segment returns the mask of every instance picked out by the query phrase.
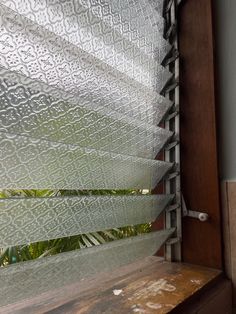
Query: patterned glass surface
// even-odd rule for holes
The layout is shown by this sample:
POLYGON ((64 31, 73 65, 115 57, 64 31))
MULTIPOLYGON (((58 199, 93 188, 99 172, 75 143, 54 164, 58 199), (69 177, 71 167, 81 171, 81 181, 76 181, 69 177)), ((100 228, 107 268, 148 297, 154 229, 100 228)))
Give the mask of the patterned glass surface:
POLYGON ((143 196, 94 196, 43 198, 20 198, 0 200, 0 247, 6 247, 24 244, 80 234, 110 229, 112 228, 151 222, 156 219, 173 197, 174 196, 156 195, 143 196))
MULTIPOLYGON (((111 1, 82 1, 68 0, 65 2, 59 0, 53 1, 26 1, 4 0, 1 2, 23 16, 25 16, 33 22, 44 27, 40 29, 43 37, 53 37, 46 30, 50 31, 64 39, 69 43, 82 49, 90 54, 147 86, 161 88, 168 74, 166 70, 158 64, 162 60, 156 60, 152 54, 144 52, 140 47, 149 45, 139 42, 153 36, 152 41, 160 48, 164 46, 163 41, 165 42, 159 32, 163 33, 163 27, 164 23, 163 19, 153 8, 147 1, 129 1, 125 0, 111 1), (136 29, 136 40, 134 44, 133 37, 127 36, 127 28, 136 29), (141 30, 143 25, 145 25, 145 33, 141 30)), ((16 17, 26 28, 30 24, 24 19, 16 17)), ((133 33, 130 29, 128 32, 133 33)))
POLYGON ((140 158, 94 150, 95 149, 82 148, 78 146, 53 142, 0 132, 0 157, 1 161, 0 166, 0 188, 17 189, 17 188, 28 189, 146 189, 153 188, 168 170, 172 167, 171 163, 140 158))
MULTIPOLYGON (((157 92, 161 91, 167 81, 171 78, 171 74, 163 68, 159 69, 154 64, 148 65, 146 56, 139 62, 145 66, 135 65, 136 54, 134 51, 131 61, 127 62, 124 58, 117 53, 111 53, 114 59, 114 65, 109 60, 109 56, 106 57, 106 62, 76 45, 72 44, 62 37, 33 22, 29 19, 2 5, 0 9, 1 14, 0 18, 1 42, 1 60, 0 64, 7 68, 19 71, 33 78, 39 78, 46 83, 76 94, 80 94, 86 97, 103 97, 111 101, 116 100, 120 98, 120 94, 124 97, 143 101, 147 97, 158 97, 157 92), (150 68, 151 73, 145 74, 145 73, 150 68), (120 63, 124 69, 119 68, 120 63)), ((91 38, 89 42, 93 42, 91 38)), ((96 46, 92 49, 96 50, 96 46)))
MULTIPOLYGON (((161 64, 171 47, 163 37, 164 23, 162 16, 164 0, 0 0, 0 189, 48 189, 53 190, 152 189, 172 167, 171 163, 155 160, 156 156, 171 138, 172 133, 158 126, 172 105, 171 101, 163 96, 162 90, 173 76, 161 64)), ((0 246, 7 247, 130 225, 153 221, 165 208, 172 196, 100 196, 44 198, 12 198, 0 200, 0 246)), ((101 271, 108 271, 146 256, 154 254, 173 233, 172 229, 112 242, 106 244, 0 268, 0 305, 5 305, 74 282, 101 271)))
POLYGON ((61 253, 54 256, 42 258, 35 261, 30 261, 16 264, 6 267, 0 269, 0 276, 1 280, 0 291, 0 306, 5 305, 9 303, 34 296, 52 289, 59 288, 63 285, 71 284, 94 274, 105 271, 111 271, 117 267, 122 266, 147 256, 154 255, 164 242, 170 237, 175 230, 171 229, 162 231, 150 233, 145 235, 128 238, 127 239, 114 241, 106 244, 78 250, 66 253, 61 253))
POLYGON ((166 130, 138 120, 135 120, 115 112, 106 110, 97 110, 96 106, 88 108, 80 102, 76 104, 59 98, 54 97, 48 93, 47 87, 34 81, 5 70, 0 68, 0 131, 18 134, 70 144, 80 145, 82 147, 89 147, 101 150, 147 158, 154 158, 173 133, 166 130))
POLYGON ((159 64, 168 50, 166 42, 162 37, 164 22, 160 14, 162 5, 153 1, 99 0, 69 0, 65 2, 57 0, 44 0, 18 1, 0 0, 0 49, 0 110, 1 118, 0 131, 1 157, 1 188, 60 188, 75 189, 152 188, 170 168, 169 164, 148 160, 154 158, 169 139, 172 134, 157 126, 172 103, 158 93, 172 75, 159 64), (155 48, 163 52, 163 57, 155 48))

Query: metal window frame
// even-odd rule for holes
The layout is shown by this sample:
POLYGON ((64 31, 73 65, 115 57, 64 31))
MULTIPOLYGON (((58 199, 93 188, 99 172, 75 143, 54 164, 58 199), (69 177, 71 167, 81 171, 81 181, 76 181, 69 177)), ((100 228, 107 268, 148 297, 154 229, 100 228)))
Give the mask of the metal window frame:
POLYGON ((170 144, 165 148, 164 157, 165 161, 174 163, 173 172, 169 174, 169 176, 165 178, 165 192, 168 194, 176 194, 172 204, 167 210, 165 216, 165 228, 171 228, 175 227, 176 231, 173 237, 166 242, 165 249, 165 259, 168 261, 176 261, 180 262, 182 259, 181 247, 182 233, 182 220, 181 197, 180 161, 180 148, 179 139, 180 129, 179 106, 179 60, 178 47, 177 26, 178 28, 177 19, 177 13, 178 5, 180 1, 176 0, 169 0, 165 2, 163 15, 166 23, 165 28, 165 36, 171 45, 172 46, 170 55, 165 63, 165 65, 173 75, 172 79, 168 82, 163 91, 163 94, 173 102, 173 105, 167 116, 165 117, 164 126, 167 130, 173 131, 174 135, 170 144))
MULTIPOLYGON (((166 192, 173 191, 176 195, 175 201, 166 212, 166 227, 171 226, 177 227, 175 237, 166 244, 166 259, 172 261, 180 261, 223 269, 223 260, 222 227, 219 178, 217 149, 219 150, 217 134, 219 108, 216 97, 217 93, 217 70, 214 47, 215 40, 214 35, 215 27, 214 4, 213 0, 166 0, 164 15, 167 23, 166 32, 168 36, 172 34, 169 42, 177 47, 181 56, 180 60, 174 56, 167 61, 175 60, 175 78, 165 91, 166 96, 172 97, 174 104, 173 109, 166 118, 165 127, 170 129, 171 121, 175 121, 172 129, 181 139, 181 148, 177 145, 169 152, 165 152, 165 159, 177 163, 177 171, 169 175, 170 180, 166 180, 165 186, 166 192), (179 170, 180 150, 181 152, 181 191, 184 195, 189 214, 182 218, 179 170), (204 219, 205 223, 198 216, 203 213, 210 219, 204 219), (178 114, 179 110, 181 115, 181 127, 180 129, 178 114), (179 72, 179 62, 184 70, 179 72), (181 93, 179 93, 178 80, 181 85, 181 93), (181 105, 179 107, 179 96, 181 105), (175 36, 172 35, 175 30, 175 36)), ((183 203, 183 215, 184 213, 184 201, 183 203)), ((166 62, 166 67, 170 63, 166 62)))

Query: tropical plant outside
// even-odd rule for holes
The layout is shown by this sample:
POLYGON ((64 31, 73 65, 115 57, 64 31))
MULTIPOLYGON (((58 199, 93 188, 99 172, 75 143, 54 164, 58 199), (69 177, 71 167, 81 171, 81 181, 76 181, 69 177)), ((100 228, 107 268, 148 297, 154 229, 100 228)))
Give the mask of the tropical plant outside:
MULTIPOLYGON (((150 232, 151 228, 151 224, 142 224, 135 226, 129 226, 108 230, 61 238, 24 245, 5 248, 0 248, 0 266, 4 266, 10 264, 34 259, 52 255, 63 252, 89 247, 96 245, 103 244, 107 242, 132 236, 138 235, 138 234, 150 232)), ((68 196, 91 195, 133 195, 142 194, 142 190, 85 190, 81 191, 73 190, 60 190, 56 191, 46 190, 2 190, 0 193, 0 198, 19 197, 49 197, 68 196)))

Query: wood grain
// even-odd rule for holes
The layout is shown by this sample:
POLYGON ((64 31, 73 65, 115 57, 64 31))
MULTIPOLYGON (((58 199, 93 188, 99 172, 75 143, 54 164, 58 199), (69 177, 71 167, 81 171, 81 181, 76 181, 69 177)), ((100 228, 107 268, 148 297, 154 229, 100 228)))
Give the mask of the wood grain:
POLYGON ((85 282, 80 282, 74 285, 63 287, 62 289, 46 293, 33 299, 29 299, 14 305, 8 306, 0 309, 0 313, 9 314, 37 314, 41 313, 60 314, 102 314, 125 314, 132 313, 159 314, 168 313, 172 310, 179 304, 214 281, 221 276, 221 272, 216 270, 196 266, 164 262, 156 257, 150 257, 119 269, 115 272, 111 273, 106 273, 103 278, 99 276, 85 282))
POLYGON ((184 218, 183 225, 183 261, 206 266, 218 268, 222 268, 221 230, 220 207, 218 175, 217 144, 216 146, 216 122, 214 68, 212 18, 212 5, 211 0, 185 0, 179 11, 179 46, 181 59, 180 62, 180 96, 181 110, 180 114, 181 122, 181 176, 183 193, 188 208, 192 210, 207 212, 210 216, 210 221, 203 223, 193 218, 184 218))

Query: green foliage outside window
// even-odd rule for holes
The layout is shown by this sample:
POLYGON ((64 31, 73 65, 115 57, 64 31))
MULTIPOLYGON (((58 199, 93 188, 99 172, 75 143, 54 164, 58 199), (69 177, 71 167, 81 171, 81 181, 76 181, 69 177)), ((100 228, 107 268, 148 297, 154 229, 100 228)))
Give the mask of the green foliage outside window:
MULTIPOLYGON (((0 266, 2 266, 22 261, 25 261, 52 255, 59 253, 101 244, 118 239, 138 235, 138 234, 150 232, 151 228, 151 224, 143 224, 135 226, 128 226, 120 228, 116 228, 109 230, 67 237, 24 245, 6 248, 0 248, 0 266)), ((0 193, 0 198, 17 197, 47 197, 68 196, 91 195, 133 195, 142 194, 141 190, 137 191, 131 190, 85 190, 81 191, 71 190, 60 190, 56 191, 42 190, 2 190, 0 193)))

